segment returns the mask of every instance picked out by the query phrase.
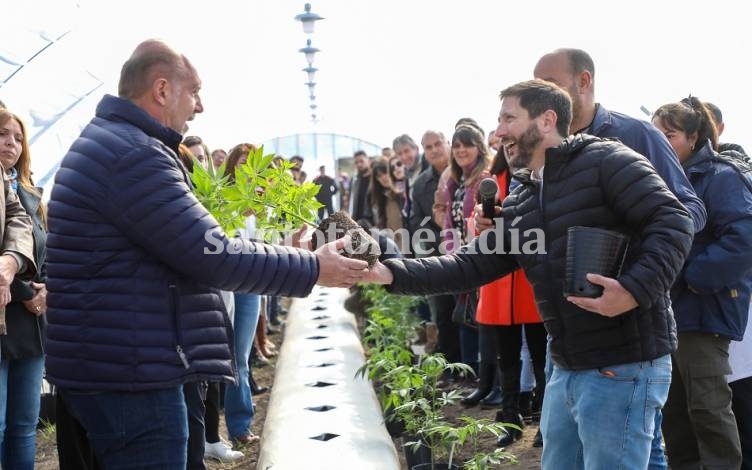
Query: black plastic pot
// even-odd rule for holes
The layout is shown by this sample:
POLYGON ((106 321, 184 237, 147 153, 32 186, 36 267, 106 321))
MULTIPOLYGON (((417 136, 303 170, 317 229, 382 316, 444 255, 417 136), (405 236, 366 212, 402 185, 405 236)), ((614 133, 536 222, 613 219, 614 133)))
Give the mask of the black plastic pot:
POLYGON ((451 463, 451 467, 448 463, 437 463, 432 465, 431 463, 424 463, 411 467, 411 470, 460 470, 460 466, 451 463))
POLYGON ((390 404, 384 411, 385 424, 387 431, 392 438, 396 438, 401 437, 405 430, 404 422, 398 418, 393 417, 394 413, 394 409, 390 404))
POLYGON ((428 464, 430 470, 431 460, 431 449, 425 443, 421 441, 421 445, 415 450, 413 450, 413 446, 404 445, 408 442, 414 442, 420 440, 415 436, 403 436, 402 439, 403 447, 407 468, 412 469, 423 464, 428 464))
POLYGON ((619 275, 628 245, 628 237, 624 234, 608 230, 590 227, 581 227, 577 226, 568 228, 564 297, 572 296, 598 298, 602 295, 603 287, 588 282, 585 276, 589 273, 597 274, 615 279, 619 275))

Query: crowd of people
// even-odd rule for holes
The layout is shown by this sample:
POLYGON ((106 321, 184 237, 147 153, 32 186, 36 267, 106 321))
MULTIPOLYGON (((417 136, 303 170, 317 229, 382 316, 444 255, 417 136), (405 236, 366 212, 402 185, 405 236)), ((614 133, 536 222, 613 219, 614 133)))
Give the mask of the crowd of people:
MULTIPOLYGON (((205 458, 234 461, 259 438, 251 432, 254 394, 265 391, 254 382, 250 362, 276 354, 266 334, 279 324, 280 298, 308 296, 313 286, 351 287, 360 282, 384 283, 391 293, 427 296, 415 312, 422 322, 426 349, 471 366, 476 377, 446 375, 442 386, 472 388, 461 404, 496 409, 496 421, 517 424, 498 437, 499 447, 519 441, 525 422, 541 420, 533 446, 543 447, 542 468, 752 469, 752 341, 747 333, 752 285, 752 169, 743 147, 718 140, 725 126, 719 107, 691 96, 659 107, 649 123, 609 110, 595 100, 595 65, 585 50, 558 49, 539 58, 530 79, 502 89, 498 124, 488 133, 474 118, 459 117, 449 138, 440 130, 427 129, 418 142, 402 133, 376 157, 359 150, 353 156, 354 174, 327 175, 323 165, 312 182, 319 185, 320 221, 341 207, 362 227, 392 239, 399 253, 372 266, 341 254, 347 238, 310 250, 304 240, 289 247, 254 241, 257 214, 247 214, 245 227, 231 240, 192 194, 191 173, 196 165, 224 171, 230 182, 255 145, 243 142, 228 150, 209 148, 201 137, 189 134, 187 123, 203 110, 200 75, 186 57, 159 40, 145 40, 122 66, 117 96, 104 95, 93 118, 63 158, 47 206, 32 180, 29 148, 24 121, 3 106, 0 110, 0 160, 5 174, 0 207, 0 314, 0 468, 33 469, 42 378, 56 387, 57 439, 60 469, 206 468, 205 458), (619 276, 587 275, 603 291, 597 298, 564 295, 568 230, 576 225, 618 231, 630 239, 619 276), (225 246, 239 241, 244 249, 205 254, 209 232, 225 246), (490 179, 497 188, 490 213, 481 201, 481 183, 490 179), (228 439, 219 434, 223 404, 228 439)), ((303 156, 289 157, 294 180, 306 182, 303 156)))

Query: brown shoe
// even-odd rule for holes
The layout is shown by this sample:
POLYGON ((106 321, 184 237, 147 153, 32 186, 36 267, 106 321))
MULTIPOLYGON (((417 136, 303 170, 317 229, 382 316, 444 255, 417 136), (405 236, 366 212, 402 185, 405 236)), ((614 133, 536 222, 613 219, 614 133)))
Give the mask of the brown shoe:
POLYGON ((251 445, 259 441, 260 437, 251 433, 246 434, 237 437, 231 438, 231 443, 235 446, 239 447, 251 445))

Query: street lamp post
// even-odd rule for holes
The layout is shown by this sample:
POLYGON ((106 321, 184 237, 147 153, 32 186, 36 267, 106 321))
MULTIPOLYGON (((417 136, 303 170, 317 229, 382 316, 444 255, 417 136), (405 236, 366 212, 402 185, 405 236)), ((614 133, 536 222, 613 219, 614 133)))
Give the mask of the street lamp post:
POLYGON ((295 20, 300 21, 302 24, 303 30, 305 34, 312 34, 314 31, 315 22, 324 18, 317 14, 311 12, 311 7, 310 3, 305 3, 304 8, 305 12, 301 14, 295 16, 295 20))
POLYGON ((315 74, 318 70, 318 69, 309 65, 309 66, 301 70, 307 73, 308 82, 313 82, 315 78, 315 74))
POLYGON ((307 74, 307 81, 304 85, 308 86, 310 115, 314 127, 313 134, 313 156, 314 160, 318 160, 317 149, 317 138, 315 126, 318 119, 317 110, 316 97, 314 93, 315 83, 315 75, 318 69, 312 66, 316 55, 320 50, 312 46, 312 42, 310 36, 314 31, 314 26, 316 22, 325 18, 315 13, 311 12, 311 4, 307 2, 304 6, 304 13, 295 16, 295 20, 301 22, 304 34, 308 35, 306 42, 306 47, 299 49, 299 52, 304 54, 308 66, 302 70, 307 74))
POLYGON ((309 66, 312 66, 316 53, 320 51, 318 48, 312 47, 311 43, 311 39, 307 39, 307 43, 306 47, 299 49, 299 52, 303 53, 309 66))

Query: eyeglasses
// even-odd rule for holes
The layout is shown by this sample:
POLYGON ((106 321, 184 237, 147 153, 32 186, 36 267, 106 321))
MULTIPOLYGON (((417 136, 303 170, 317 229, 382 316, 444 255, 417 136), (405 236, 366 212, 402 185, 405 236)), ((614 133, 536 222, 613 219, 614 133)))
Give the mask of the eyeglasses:
POLYGON ((400 168, 404 166, 404 163, 401 161, 396 161, 390 165, 390 168, 393 170, 400 168))

